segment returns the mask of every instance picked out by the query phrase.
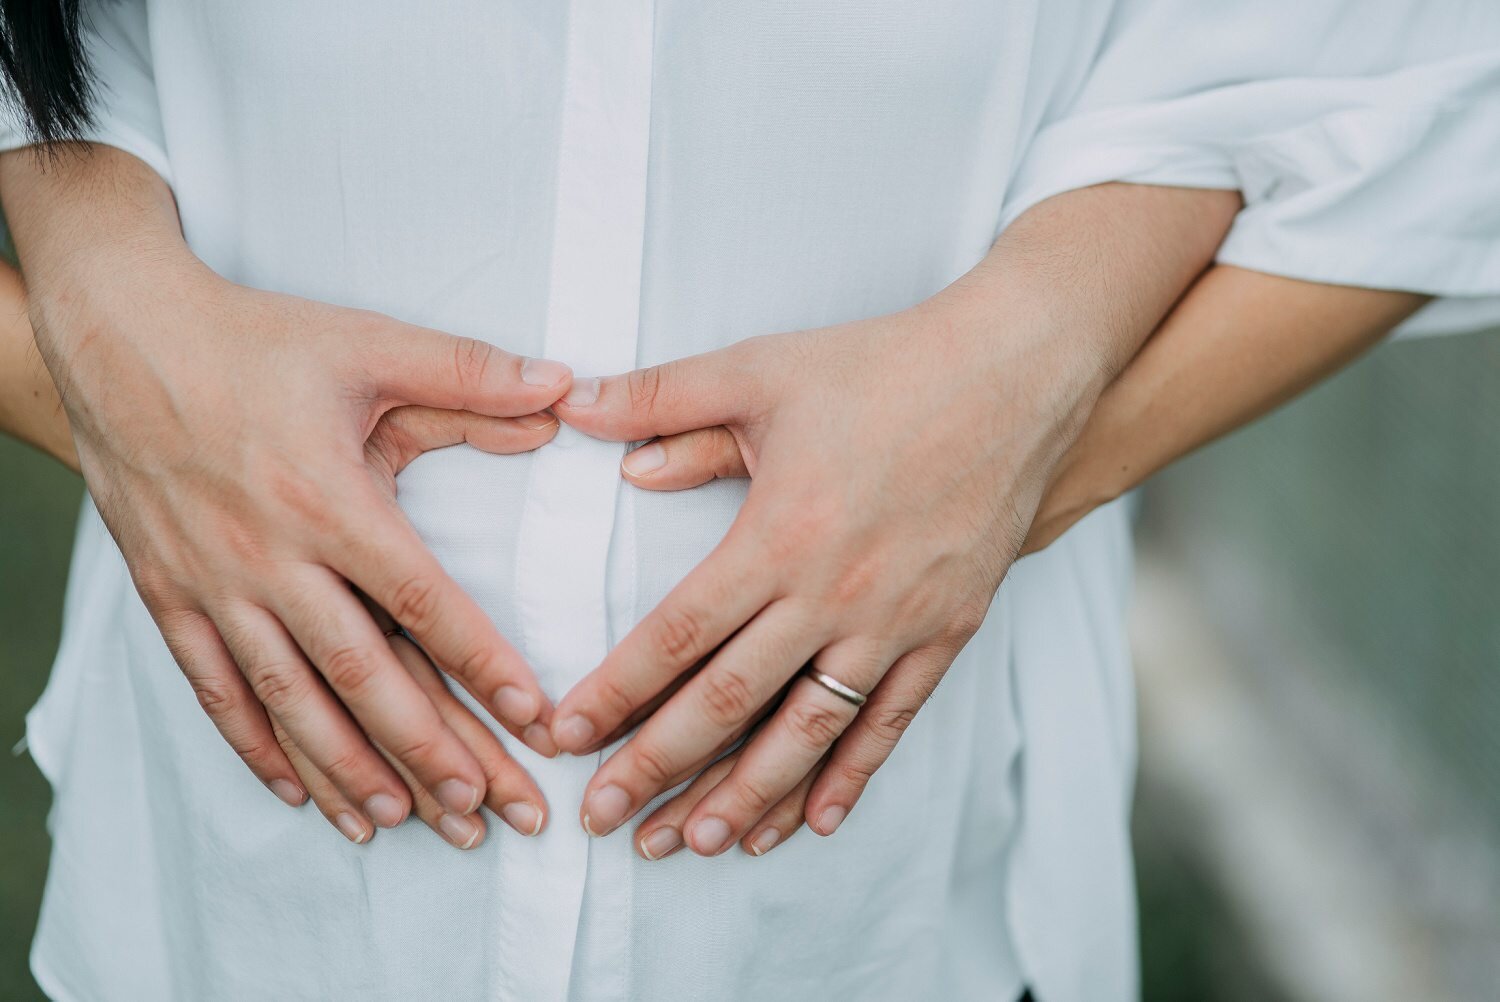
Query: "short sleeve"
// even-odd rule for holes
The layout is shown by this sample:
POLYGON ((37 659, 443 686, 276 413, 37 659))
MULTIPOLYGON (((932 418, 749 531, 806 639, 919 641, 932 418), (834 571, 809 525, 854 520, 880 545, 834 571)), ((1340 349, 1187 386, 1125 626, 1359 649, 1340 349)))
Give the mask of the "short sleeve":
MULTIPOLYGON (((92 123, 83 130, 82 139, 119 148, 146 162, 171 185, 172 181, 150 55, 146 0, 84 0, 82 17, 84 45, 97 83, 92 123)), ((0 150, 14 150, 30 144, 31 140, 23 117, 13 102, 7 102, 0 110, 0 150)))
POLYGON ((1500 5, 1426 5, 1390 0, 1375 4, 1382 17, 1361 3, 1321 5, 1318 16, 1300 19, 1280 0, 1235 9, 1167 0, 1128 0, 1077 103, 1038 130, 1011 182, 1005 223, 1045 197, 1086 185, 1115 181, 1241 190, 1246 203, 1219 253, 1220 262, 1311 281, 1416 291, 1443 297, 1408 321, 1402 334, 1458 332, 1500 325, 1500 71, 1500 5))

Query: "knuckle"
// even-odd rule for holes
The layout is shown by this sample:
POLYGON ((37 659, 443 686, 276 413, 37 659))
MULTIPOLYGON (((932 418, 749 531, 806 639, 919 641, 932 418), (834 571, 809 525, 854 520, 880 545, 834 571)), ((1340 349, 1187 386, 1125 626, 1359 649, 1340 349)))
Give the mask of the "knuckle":
POLYGON ((420 733, 413 735, 405 736, 400 740, 387 746, 387 751, 398 761, 408 764, 421 764, 433 761, 440 750, 441 742, 436 736, 430 733, 420 733))
POLYGON ((298 521, 322 526, 331 524, 327 491, 296 469, 290 469, 280 464, 269 464, 258 476, 264 482, 275 501, 298 521))
POLYGON ((357 694, 367 688, 378 671, 378 661, 371 650, 361 646, 349 645, 337 648, 328 654, 323 663, 323 673, 329 684, 336 691, 343 694, 357 694))
POLYGON ((654 787, 661 788, 667 786, 675 776, 677 768, 671 757, 666 751, 656 745, 638 740, 633 743, 630 764, 633 769, 641 778, 654 787))
POLYGON ((772 806, 776 799, 775 793, 760 778, 749 776, 733 778, 729 785, 729 792, 732 798, 734 807, 743 815, 759 818, 772 806))
POLYGON ((146 607, 155 614, 164 632, 171 630, 184 629, 189 625, 189 613, 171 608, 175 590, 168 575, 156 568, 132 567, 131 574, 137 591, 146 607))
POLYGON ((452 663, 445 666, 448 674, 461 681, 477 685, 496 667, 494 652, 487 646, 480 646, 467 651, 452 659, 452 663))
POLYGON ((368 760, 365 750, 355 746, 341 748, 331 756, 320 770, 332 780, 342 785, 349 786, 366 771, 368 760))
POLYGON ((862 762, 853 761, 841 763, 834 768, 834 779, 837 784, 850 790, 857 791, 863 790, 873 776, 875 768, 862 762))
POLYGON ((987 617, 988 604, 968 603, 958 608, 950 619, 949 630, 950 637, 957 642, 957 646, 961 648, 978 632, 987 617))
POLYGON ((495 351, 488 343, 471 338, 458 337, 453 345, 454 355, 454 367, 457 384, 467 392, 480 389, 485 383, 487 373, 494 359, 495 351))
POLYGON ((654 644, 673 663, 689 662, 697 659, 704 651, 706 628, 703 618, 696 610, 679 605, 667 605, 658 609, 653 636, 654 644))
POLYGON ((281 753, 278 745, 257 739, 248 739, 240 742, 235 749, 241 759, 253 769, 267 767, 275 763, 280 757, 281 753))
POLYGON ((219 718, 231 715, 240 707, 240 695, 237 686, 223 679, 217 678, 200 678, 192 682, 192 686, 201 708, 212 718, 219 718))
POLYGON ((737 725, 753 713, 758 704, 753 691, 748 682, 733 669, 715 668, 704 672, 702 698, 708 720, 715 725, 723 728, 737 725))
POLYGON ((867 725, 875 737, 885 745, 896 745, 914 718, 917 710, 907 707, 884 707, 871 714, 867 725))
POLYGON ((387 610, 397 623, 416 634, 424 633, 432 626, 437 618, 440 592, 437 582, 431 577, 424 575, 416 575, 402 579, 393 590, 387 610))
POLYGON ((273 711, 285 711, 298 705, 307 695, 308 681, 301 666, 288 662, 277 662, 260 666, 252 674, 252 689, 256 697, 265 706, 273 711))
POLYGON ((833 743, 842 731, 842 725, 838 715, 834 711, 810 702, 796 702, 787 708, 787 729, 792 738, 805 748, 820 753, 833 743))
POLYGON ((636 708, 636 701, 633 694, 617 676, 602 673, 596 680, 595 695, 598 702, 613 719, 622 719, 629 716, 636 708))
POLYGON ((650 416, 656 406, 663 387, 665 366, 653 366, 631 372, 626 381, 632 411, 650 416))

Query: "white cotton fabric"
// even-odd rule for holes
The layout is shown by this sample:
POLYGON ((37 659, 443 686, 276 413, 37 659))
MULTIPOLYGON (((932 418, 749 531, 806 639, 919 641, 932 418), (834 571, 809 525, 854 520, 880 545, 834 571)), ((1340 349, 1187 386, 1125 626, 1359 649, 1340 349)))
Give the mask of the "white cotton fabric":
MULTIPOLYGON (((1037 198, 1109 179, 1244 188, 1248 202, 1222 258, 1284 275, 1443 292, 1474 323, 1500 296, 1495 96, 1500 7, 1490 3, 1143 0, 863 0, 736 4, 673 0, 403 4, 125 0, 88 5, 103 100, 95 137, 139 155, 172 183, 189 243, 231 280, 385 313, 601 374, 721 347, 748 336, 863 318, 916 304, 976 263, 1001 227, 1037 198)), ((1013 570, 982 627, 835 839, 802 834, 764 858, 637 860, 628 833, 591 841, 573 819, 596 758, 547 761, 515 747, 552 805, 549 831, 528 841, 495 822, 483 847, 460 854, 413 821, 355 848, 309 808, 293 812, 264 791, 216 734, 172 662, 96 512, 85 506, 75 552, 63 643, 49 688, 28 719, 31 750, 55 788, 54 849, 32 965, 46 992, 60 999, 1011 999, 1028 983, 1042 1002, 1130 1000, 1138 993, 1128 823, 1135 722, 1123 620, 1131 563, 1124 512, 1110 505, 1013 570)), ((721 538, 745 494, 741 483, 656 495, 620 486, 620 448, 566 430, 534 456, 494 457, 461 446, 423 456, 400 478, 400 501, 430 547, 560 697, 721 538)))

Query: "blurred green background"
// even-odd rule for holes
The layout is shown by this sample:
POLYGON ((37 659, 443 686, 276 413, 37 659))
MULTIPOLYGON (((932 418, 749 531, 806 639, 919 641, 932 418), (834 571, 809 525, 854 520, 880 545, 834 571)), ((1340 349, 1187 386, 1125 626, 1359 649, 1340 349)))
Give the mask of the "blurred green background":
MULTIPOLYGON (((1500 337, 1491 335, 1389 345, 1289 408, 1171 470, 1148 489, 1142 542, 1201 598, 1204 614, 1249 667, 1245 681, 1269 693, 1280 745, 1307 744, 1307 760, 1335 770, 1333 782, 1348 801, 1341 814, 1369 816, 1393 871, 1415 870, 1415 920, 1450 953, 1500 952, 1494 941, 1464 939, 1487 920, 1483 890, 1476 914, 1454 918, 1441 880, 1433 890, 1431 869, 1458 842, 1479 848, 1457 872, 1464 884, 1500 856, 1500 578, 1500 337), (1470 812, 1462 820, 1421 811, 1404 826, 1390 822, 1381 758, 1327 721, 1331 691, 1377 708, 1395 738, 1430 772, 1395 777, 1403 787, 1457 788, 1470 812), (1323 696, 1307 698, 1309 680, 1323 696)), ((1147 754, 1136 818, 1145 999, 1155 1002, 1261 1002, 1305 998, 1246 931, 1243 905, 1196 825, 1185 824, 1184 791, 1159 781, 1147 754)), ((66 564, 81 487, 76 477, 7 440, 0 447, 0 736, 6 750, 21 738, 24 712, 40 693, 56 643, 66 564)), ((28 757, 0 755, 0 1000, 37 998, 25 957, 45 875, 47 789, 28 757)), ((1473 992, 1434 990, 1423 998, 1489 998, 1480 975, 1473 992)))
POLYGON ((44 825, 49 799, 48 787, 28 756, 9 753, 24 735, 24 714, 42 691, 59 635, 60 613, 73 527, 82 493, 82 481, 55 463, 11 440, 0 438, 0 1000, 21 1000, 41 997, 29 975, 26 959, 45 875, 48 841, 44 825))

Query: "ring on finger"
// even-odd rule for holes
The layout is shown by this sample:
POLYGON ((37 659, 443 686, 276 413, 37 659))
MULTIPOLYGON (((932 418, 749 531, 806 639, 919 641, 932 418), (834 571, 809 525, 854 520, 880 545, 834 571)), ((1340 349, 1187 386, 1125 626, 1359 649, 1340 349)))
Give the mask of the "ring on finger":
POLYGON ((835 695, 856 707, 863 706, 868 699, 865 695, 827 674, 818 670, 810 661, 802 670, 802 674, 835 695))

